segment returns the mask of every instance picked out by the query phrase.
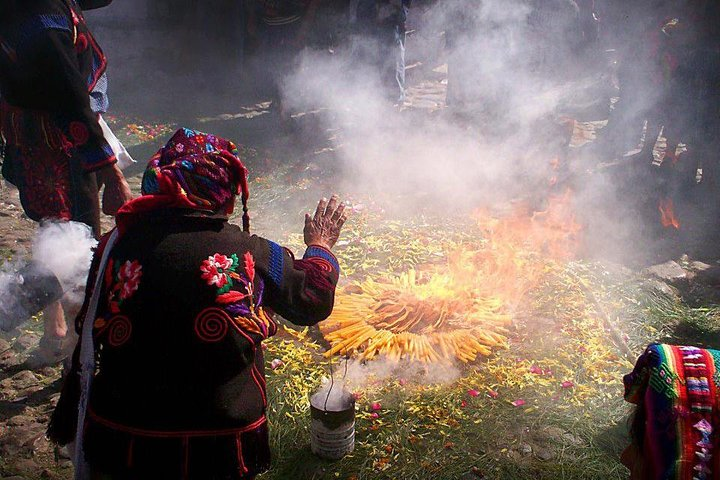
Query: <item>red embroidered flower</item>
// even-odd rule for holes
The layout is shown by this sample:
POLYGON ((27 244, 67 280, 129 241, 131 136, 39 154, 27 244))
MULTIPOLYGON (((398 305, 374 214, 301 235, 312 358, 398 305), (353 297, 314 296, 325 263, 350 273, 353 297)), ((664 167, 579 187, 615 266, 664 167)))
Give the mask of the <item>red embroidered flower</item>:
POLYGON ((224 287, 228 282, 228 277, 225 272, 231 269, 234 263, 232 259, 224 255, 216 253, 203 262, 200 268, 202 273, 201 277, 210 285, 214 285, 218 288, 224 287))
POLYGON ((217 254, 209 258, 219 269, 226 270, 230 269, 233 265, 233 260, 225 255, 215 253, 217 254))
POLYGON ((119 271, 119 279, 124 282, 133 281, 138 281, 142 275, 142 265, 136 260, 131 261, 127 260, 121 267, 119 271))
POLYGON ((89 132, 87 126, 83 123, 78 121, 70 122, 69 128, 69 132, 75 145, 83 145, 88 142, 89 136, 89 132))
POLYGON ((120 282, 122 285, 120 293, 120 298, 123 300, 130 298, 134 292, 138 290, 142 273, 142 265, 136 260, 132 261, 126 261, 120 268, 118 277, 120 282))

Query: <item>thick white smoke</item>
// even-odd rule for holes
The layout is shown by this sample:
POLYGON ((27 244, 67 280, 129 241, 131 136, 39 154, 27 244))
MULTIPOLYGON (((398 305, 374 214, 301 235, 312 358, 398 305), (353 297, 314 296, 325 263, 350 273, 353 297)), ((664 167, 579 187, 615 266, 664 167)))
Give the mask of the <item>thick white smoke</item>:
MULTIPOLYGON (((43 298, 45 283, 48 279, 43 277, 54 275, 62 288, 64 304, 76 309, 82 302, 92 256, 92 250, 96 244, 89 227, 77 222, 45 222, 38 229, 33 241, 31 264, 23 258, 4 264, 0 270, 0 325, 2 329, 9 330, 28 317, 39 312, 27 310, 35 305, 35 299, 23 297, 28 295, 43 298), (43 285, 32 285, 27 282, 42 282, 43 285)), ((55 281, 47 282, 48 287, 55 281)))
POLYGON ((97 243, 92 234, 91 230, 87 225, 76 222, 48 222, 41 225, 36 234, 32 245, 33 260, 52 271, 58 279, 65 293, 65 300, 74 304, 81 303, 84 296, 84 290, 92 257, 92 250, 97 243))
MULTIPOLYGON (((447 53, 451 68, 459 69, 454 88, 470 88, 463 100, 463 106, 478 115, 471 121, 459 121, 447 112, 430 114, 397 109, 389 100, 382 85, 388 81, 374 65, 379 60, 363 62, 352 56, 350 47, 333 55, 322 52, 304 51, 298 69, 287 78, 284 87, 284 101, 290 110, 303 111, 326 107, 321 126, 340 132, 333 140, 346 170, 346 190, 398 194, 430 193, 439 206, 460 202, 475 206, 480 202, 504 201, 534 188, 546 172, 554 154, 541 124, 554 124, 561 101, 578 88, 578 79, 547 71, 547 63, 554 54, 537 42, 538 32, 532 29, 531 9, 524 0, 487 0, 480 3, 477 11, 465 7, 464 16, 473 23, 461 33, 455 32, 447 53)), ((425 35, 456 30, 453 16, 460 7, 449 1, 439 3, 423 14, 425 35)), ((410 50, 424 47, 411 38, 408 42, 408 57, 424 55, 410 50)), ((461 105, 455 105, 449 112, 458 113, 461 105)))

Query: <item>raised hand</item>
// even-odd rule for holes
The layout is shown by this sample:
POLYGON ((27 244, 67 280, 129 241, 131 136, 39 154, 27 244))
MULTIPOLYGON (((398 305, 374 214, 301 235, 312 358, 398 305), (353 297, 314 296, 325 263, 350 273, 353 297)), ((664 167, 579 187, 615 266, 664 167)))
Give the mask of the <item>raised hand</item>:
POLYGON ((333 195, 329 201, 324 198, 320 200, 313 217, 306 213, 305 219, 304 236, 304 240, 307 246, 316 245, 328 249, 332 249, 339 237, 341 229, 347 218, 345 211, 345 204, 338 201, 337 195, 333 195))

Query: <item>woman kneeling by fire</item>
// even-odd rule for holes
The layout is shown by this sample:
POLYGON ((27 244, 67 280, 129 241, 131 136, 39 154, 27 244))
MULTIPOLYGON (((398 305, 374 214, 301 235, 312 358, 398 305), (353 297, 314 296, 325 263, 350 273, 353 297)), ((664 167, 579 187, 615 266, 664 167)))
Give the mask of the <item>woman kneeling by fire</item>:
POLYGON ((720 478, 720 373, 720 351, 687 346, 676 346, 656 343, 650 345, 638 360, 633 372, 624 377, 625 400, 637 405, 631 424, 630 433, 631 445, 623 451, 621 459, 631 472, 630 480, 682 479, 693 480, 716 480, 720 478))
POLYGON ((150 478, 247 479, 269 468, 270 455, 266 417, 267 400, 261 342, 278 330, 270 310, 299 325, 312 325, 330 316, 340 269, 332 250, 347 215, 336 197, 320 201, 314 216, 306 215, 304 233, 307 249, 303 258, 297 261, 288 249, 249 233, 247 172, 230 141, 183 128, 151 159, 142 181, 142 196, 125 204, 117 215, 117 228, 104 236, 95 254, 84 305, 76 323, 81 338, 73 358, 73 366, 48 429, 50 438, 63 446, 75 441, 76 478, 150 478), (243 204, 243 230, 227 221, 239 193, 243 204))

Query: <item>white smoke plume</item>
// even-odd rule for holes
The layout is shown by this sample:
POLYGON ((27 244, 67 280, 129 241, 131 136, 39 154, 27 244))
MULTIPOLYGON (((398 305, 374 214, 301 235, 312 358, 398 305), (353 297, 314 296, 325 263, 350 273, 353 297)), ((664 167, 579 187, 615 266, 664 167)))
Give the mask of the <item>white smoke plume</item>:
MULTIPOLYGON (((400 380, 422 385, 450 384, 460 378, 461 374, 460 370, 456 365, 445 363, 435 363, 431 364, 408 360, 396 361, 383 356, 379 356, 371 361, 366 362, 353 359, 343 360, 335 366, 333 373, 333 391, 346 389, 351 390, 358 390, 377 383, 386 383, 393 380, 400 380)), ((329 378, 322 388, 329 388, 330 384, 329 378)))
POLYGON ((26 264, 25 260, 21 259, 4 262, 0 268, 0 329, 5 330, 9 330, 15 326, 11 324, 11 319, 18 318, 25 318, 29 316, 26 307, 22 304, 15 302, 13 297, 16 296, 17 286, 23 282, 19 272, 26 264))
POLYGON ((352 397, 343 381, 332 382, 327 381, 311 398, 311 404, 316 408, 325 411, 331 411, 335 412, 347 409, 352 405, 352 397))
POLYGON ((92 257, 92 250, 96 243, 88 226, 75 222, 45 222, 37 230, 32 247, 32 258, 28 260, 19 255, 12 261, 4 263, 0 269, 0 329, 8 331, 20 325, 55 298, 62 296, 63 302, 72 311, 76 310, 82 302, 89 269, 92 257))
MULTIPOLYGON (((352 54, 353 46, 332 55, 322 52, 304 51, 297 71, 285 81, 283 98, 290 110, 303 111, 319 107, 326 107, 320 126, 343 131, 333 139, 345 169, 347 182, 341 188, 375 193, 412 194, 419 192, 430 193, 439 207, 458 202, 475 206, 481 202, 503 202, 522 192, 535 189, 554 155, 548 141, 537 140, 545 134, 537 128, 539 123, 552 123, 560 103, 579 87, 578 79, 549 74, 543 65, 543 59, 555 53, 544 51, 534 40, 536 33, 528 27, 530 11, 526 1, 485 0, 477 11, 464 12, 476 24, 456 36, 446 56, 458 60, 451 66, 462 69, 462 82, 476 85, 463 101, 480 115, 475 122, 458 122, 453 116, 440 113, 419 115, 393 107, 383 87, 388 81, 374 65, 381 59, 366 62, 358 61, 352 54)), ((436 33, 453 29, 454 2, 439 2, 425 14, 424 30, 436 33)), ((407 42, 415 48, 422 48, 421 40, 407 42)))
POLYGON ((76 222, 48 222, 42 224, 38 230, 34 239, 32 248, 33 260, 53 272, 58 279, 65 293, 64 300, 72 304, 78 304, 82 302, 84 295, 84 291, 92 258, 92 251, 97 243, 92 234, 90 227, 84 224, 76 222))

